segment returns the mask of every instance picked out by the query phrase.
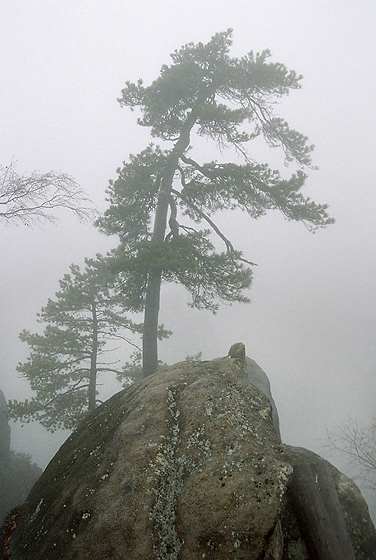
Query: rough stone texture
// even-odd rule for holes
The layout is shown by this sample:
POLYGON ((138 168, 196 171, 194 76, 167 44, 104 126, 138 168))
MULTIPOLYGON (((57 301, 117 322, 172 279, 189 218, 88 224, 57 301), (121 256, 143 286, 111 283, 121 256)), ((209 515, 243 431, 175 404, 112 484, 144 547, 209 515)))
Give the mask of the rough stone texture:
POLYGON ((267 397, 269 401, 272 408, 272 419, 274 428, 277 434, 278 438, 280 442, 282 441, 281 436, 279 422, 279 418, 277 408, 274 400, 272 396, 271 387, 269 379, 267 375, 257 363, 252 359, 247 357, 245 358, 246 366, 246 370, 249 381, 260 391, 267 397))
POLYGON ((272 559, 273 550, 281 546, 278 517, 280 506, 292 468, 272 426, 269 401, 247 381, 245 373, 235 359, 225 358, 213 362, 181 363, 136 384, 113 397, 92 414, 64 444, 30 494, 11 542, 13 560, 77 559, 104 560, 108 558, 134 560, 254 559, 263 557, 268 548, 272 559))
POLYGON ((278 437, 280 443, 282 442, 279 423, 279 418, 277 408, 274 400, 272 396, 270 381, 267 375, 257 363, 252 359, 246 356, 246 351, 244 343, 235 343, 229 349, 228 356, 234 359, 239 367, 245 369, 248 379, 254 386, 266 396, 270 403, 271 407, 273 425, 278 437))
MULTIPOLYGON (((288 485, 294 464, 300 461, 311 462, 323 460, 309 451, 280 445, 271 420, 271 407, 268 399, 248 381, 244 365, 237 355, 208 362, 183 362, 154 375, 117 394, 86 419, 61 448, 29 495, 11 541, 12 560, 199 560, 309 560, 288 498, 288 485)), ((374 529, 365 503, 354 484, 332 467, 333 476, 357 554, 357 560, 374 560, 374 529)))
MULTIPOLYGON (((292 465, 307 463, 313 465, 324 462, 328 465, 344 515, 346 524, 353 546, 355 554, 357 560, 376 560, 376 530, 370 517, 367 504, 354 481, 342 473, 331 464, 313 452, 303 448, 298 447, 286 446, 286 450, 291 459, 292 465)), ((284 537, 284 560, 309 560, 307 550, 299 531, 297 522, 290 504, 287 493, 284 499, 284 505, 281 518, 284 537)))

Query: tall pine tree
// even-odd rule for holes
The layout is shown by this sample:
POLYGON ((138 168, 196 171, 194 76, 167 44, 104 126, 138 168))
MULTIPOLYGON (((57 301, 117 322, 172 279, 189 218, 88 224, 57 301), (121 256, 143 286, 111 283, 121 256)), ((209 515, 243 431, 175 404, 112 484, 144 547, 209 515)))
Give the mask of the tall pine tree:
POLYGON ((251 284, 251 263, 233 245, 212 219, 218 211, 239 209, 257 219, 271 209, 278 209, 289 220, 301 221, 311 230, 328 225, 333 221, 326 212, 328 206, 315 203, 301 193, 307 175, 301 169, 311 165, 311 146, 305 136, 289 127, 285 120, 274 115, 273 111, 276 101, 291 90, 300 88, 301 77, 280 63, 269 62, 270 52, 255 54, 251 52, 240 58, 230 58, 231 30, 217 34, 206 44, 188 44, 172 54, 172 64, 162 66, 159 77, 147 87, 140 79, 137 83, 126 82, 119 101, 122 106, 140 109, 139 125, 149 128, 152 136, 173 145, 165 150, 152 144, 118 169, 118 178, 108 187, 109 207, 96 224, 106 234, 118 234, 121 244, 113 256, 122 275, 123 287, 133 310, 144 310, 143 351, 143 371, 146 376, 156 371, 158 362, 157 339, 161 282, 180 282, 192 295, 192 307, 216 310, 219 302, 249 302, 244 292, 251 284), (257 163, 247 156, 247 143, 261 135, 269 146, 282 148, 286 162, 296 162, 300 168, 288 180, 264 163, 257 163), (233 163, 203 162, 189 155, 193 134, 214 140, 218 148, 233 147, 243 160, 243 164, 233 163), (210 235, 215 234, 224 242, 224 251, 218 252, 210 235), (181 215, 190 219, 184 225, 181 221, 181 215), (206 224, 199 230, 196 224, 206 224))

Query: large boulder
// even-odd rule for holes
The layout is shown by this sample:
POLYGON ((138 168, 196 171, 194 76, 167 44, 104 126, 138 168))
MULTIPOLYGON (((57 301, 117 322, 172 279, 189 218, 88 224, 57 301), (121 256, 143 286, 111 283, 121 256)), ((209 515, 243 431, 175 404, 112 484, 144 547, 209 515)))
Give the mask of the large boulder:
POLYGON ((235 359, 225 358, 207 363, 180 363, 150 377, 115 395, 84 421, 61 448, 31 492, 12 540, 12 560, 30 559, 99 560, 114 558, 131 560, 152 559, 245 559, 260 558, 279 527, 278 518, 281 503, 292 468, 284 449, 279 445, 271 420, 269 401, 247 381, 245 372, 235 359))
POLYGON ((280 444, 272 422, 271 406, 267 397, 249 382, 244 361, 235 356, 207 362, 179 363, 135 384, 111 398, 85 420, 60 449, 30 493, 11 539, 12 560, 124 560, 201 560, 302 559, 306 557, 294 554, 294 546, 285 547, 287 525, 288 491, 293 462, 288 448, 280 444))

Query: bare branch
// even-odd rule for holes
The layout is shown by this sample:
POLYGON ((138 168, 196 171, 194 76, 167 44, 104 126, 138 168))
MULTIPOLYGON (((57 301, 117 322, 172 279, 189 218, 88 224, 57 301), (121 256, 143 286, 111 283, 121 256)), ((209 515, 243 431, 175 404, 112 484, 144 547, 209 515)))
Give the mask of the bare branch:
POLYGON ((40 222, 50 222, 55 223, 59 220, 50 212, 55 209, 62 208, 70 210, 82 221, 92 220, 97 213, 88 206, 91 202, 87 195, 69 175, 53 171, 43 174, 34 172, 29 176, 21 176, 15 170, 15 163, 11 162, 9 166, 0 166, 0 220, 5 220, 6 223, 20 223, 30 226, 40 222))
POLYGON ((141 349, 137 344, 133 342, 128 338, 118 333, 113 333, 111 334, 112 338, 114 338, 123 340, 126 342, 130 345, 134 347, 138 350, 142 350, 141 349))
POLYGON ((360 426, 356 420, 349 420, 344 424, 340 426, 333 432, 328 434, 328 442, 326 446, 329 450, 339 452, 344 455, 347 459, 349 466, 357 467, 358 474, 356 476, 364 482, 371 488, 376 488, 376 418, 370 426, 360 426))
MULTIPOLYGON (((181 193, 171 188, 171 192, 181 199, 188 206, 204 220, 209 224, 218 236, 222 239, 225 244, 228 253, 234 253, 234 248, 232 244, 225 236, 212 220, 200 209, 196 205, 190 201, 181 193)), ((257 266, 257 264, 237 256, 237 259, 243 262, 252 266, 257 266)))
POLYGON ((81 389, 87 388, 89 387, 88 383, 87 385, 80 385, 80 384, 85 378, 86 377, 82 377, 73 385, 68 388, 67 390, 57 394, 51 399, 43 405, 45 409, 46 408, 61 397, 81 389))
POLYGON ((102 367, 96 369, 98 370, 96 371, 101 372, 110 372, 118 374, 121 373, 121 370, 114 369, 114 368, 105 367, 101 368, 102 367))

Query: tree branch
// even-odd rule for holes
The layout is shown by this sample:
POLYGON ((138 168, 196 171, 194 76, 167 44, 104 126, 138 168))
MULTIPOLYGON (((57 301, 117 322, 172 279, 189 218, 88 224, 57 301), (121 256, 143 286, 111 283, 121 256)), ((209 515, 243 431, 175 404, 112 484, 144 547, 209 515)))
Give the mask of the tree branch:
POLYGON ((47 407, 55 401, 59 399, 61 397, 81 389, 89 387, 89 385, 80 385, 80 383, 86 378, 84 377, 83 377, 67 390, 54 396, 51 400, 44 404, 44 408, 47 407))
POLYGON ((30 225, 42 221, 57 222, 57 218, 49 212, 56 208, 65 208, 72 211, 82 221, 93 219, 97 213, 85 205, 91 202, 84 192, 70 176, 52 171, 44 174, 33 173, 27 177, 19 176, 15 170, 15 165, 12 161, 9 166, 4 167, 0 166, 0 205, 4 207, 0 214, 0 218, 10 222, 20 222, 26 225, 30 225))
MULTIPOLYGON (((209 224, 218 236, 222 239, 225 244, 228 253, 232 253, 235 251, 232 244, 225 236, 212 220, 200 209, 193 203, 186 198, 183 194, 176 190, 172 188, 171 192, 181 199, 187 205, 204 220, 209 224)), ((237 257, 237 259, 249 265, 254 266, 259 266, 255 263, 247 260, 241 257, 237 257)))

